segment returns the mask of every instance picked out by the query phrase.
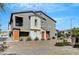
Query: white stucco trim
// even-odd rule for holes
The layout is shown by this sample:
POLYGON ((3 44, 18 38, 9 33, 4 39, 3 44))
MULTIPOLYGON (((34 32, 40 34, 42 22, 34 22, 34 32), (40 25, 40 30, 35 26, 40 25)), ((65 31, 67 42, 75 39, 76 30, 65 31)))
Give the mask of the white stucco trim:
POLYGON ((35 16, 31 16, 30 21, 30 25, 31 23, 30 28, 31 29, 41 29, 41 19, 39 17, 35 16), (35 19, 37 19, 37 26, 35 26, 35 19))

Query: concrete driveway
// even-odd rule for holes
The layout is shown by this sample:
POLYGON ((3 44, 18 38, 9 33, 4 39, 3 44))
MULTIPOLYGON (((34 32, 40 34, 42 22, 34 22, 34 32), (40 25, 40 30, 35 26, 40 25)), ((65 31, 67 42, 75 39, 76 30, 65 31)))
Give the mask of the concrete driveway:
POLYGON ((54 40, 50 40, 46 41, 33 41, 19 42, 13 42, 9 43, 9 48, 1 54, 8 55, 79 55, 79 49, 77 48, 72 48, 72 46, 68 46, 58 47, 54 46, 54 45, 56 41, 54 40))

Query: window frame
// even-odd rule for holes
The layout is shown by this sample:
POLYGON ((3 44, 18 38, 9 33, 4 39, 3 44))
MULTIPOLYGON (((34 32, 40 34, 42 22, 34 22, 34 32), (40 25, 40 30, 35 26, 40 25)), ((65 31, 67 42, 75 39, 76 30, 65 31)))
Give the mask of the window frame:
POLYGON ((21 31, 19 33, 21 34, 18 36, 23 37, 29 36, 29 32, 25 32, 21 31))
POLYGON ((38 23, 37 25, 37 19, 35 19, 35 24, 34 24, 37 28, 38 23))
POLYGON ((15 25, 18 26, 23 26, 23 17, 15 16, 15 25))

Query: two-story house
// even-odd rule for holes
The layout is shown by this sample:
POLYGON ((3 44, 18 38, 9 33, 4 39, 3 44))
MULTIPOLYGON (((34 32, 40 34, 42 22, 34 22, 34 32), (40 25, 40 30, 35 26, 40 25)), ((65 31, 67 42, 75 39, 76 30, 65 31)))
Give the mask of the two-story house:
POLYGON ((44 12, 40 11, 34 11, 36 12, 32 11, 28 11, 24 12, 16 12, 11 14, 11 18, 9 24, 9 32, 10 36, 13 40, 18 41, 22 38, 22 39, 26 39, 29 35, 32 39, 33 40, 37 37, 38 37, 40 41, 42 39, 47 40, 48 38, 53 39, 51 38, 56 38, 57 36, 56 37, 57 32, 55 28, 56 24, 56 21, 51 18, 52 17, 47 16, 44 12))

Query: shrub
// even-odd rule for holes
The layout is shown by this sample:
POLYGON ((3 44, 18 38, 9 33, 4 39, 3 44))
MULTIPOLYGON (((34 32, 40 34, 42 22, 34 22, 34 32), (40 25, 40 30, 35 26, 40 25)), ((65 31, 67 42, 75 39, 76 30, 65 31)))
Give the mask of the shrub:
POLYGON ((79 43, 76 44, 75 43, 73 47, 75 48, 79 48, 79 43))
POLYGON ((6 44, 6 42, 3 42, 3 44, 6 44))
POLYGON ((68 40, 63 40, 63 43, 66 43, 67 41, 68 40))
POLYGON ((0 44, 0 51, 5 51, 6 48, 8 48, 7 42, 2 42, 4 43, 0 44))
POLYGON ((60 40, 63 40, 65 38, 61 37, 60 36, 60 40))
POLYGON ((0 51, 4 51, 4 49, 3 45, 0 45, 0 51))
POLYGON ((41 39, 42 41, 46 39, 41 39))
POLYGON ((3 42, 2 46, 3 48, 7 48, 8 47, 6 42, 3 42))
POLYGON ((70 42, 58 42, 54 45, 57 46, 71 46, 70 42))
POLYGON ((55 37, 52 37, 52 39, 55 39, 55 37))
POLYGON ((64 42, 64 45, 67 46, 71 46, 71 43, 69 42, 64 42))
POLYGON ((23 39, 20 39, 20 41, 23 41, 23 39))
POLYGON ((36 41, 40 39, 38 38, 37 36, 34 40, 36 41))
POLYGON ((63 42, 58 42, 54 45, 57 46, 64 46, 63 42))
POLYGON ((50 40, 50 38, 46 39, 49 40, 50 40))
POLYGON ((31 41, 32 40, 31 37, 27 37, 26 41, 31 41))

